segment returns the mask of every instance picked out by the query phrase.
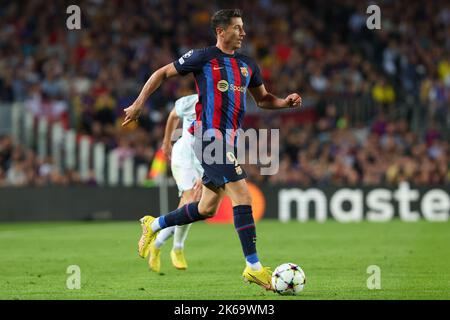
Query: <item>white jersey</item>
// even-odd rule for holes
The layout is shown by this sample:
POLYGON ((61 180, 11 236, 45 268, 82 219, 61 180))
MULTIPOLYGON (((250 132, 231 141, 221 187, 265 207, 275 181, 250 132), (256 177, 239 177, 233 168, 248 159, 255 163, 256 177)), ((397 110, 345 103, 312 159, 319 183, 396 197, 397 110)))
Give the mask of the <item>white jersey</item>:
POLYGON ((195 155, 193 147, 194 137, 187 131, 196 117, 195 106, 198 100, 198 95, 194 94, 180 98, 175 103, 175 111, 178 117, 183 121, 182 134, 181 138, 177 140, 172 149, 171 164, 172 173, 179 189, 180 197, 183 191, 192 189, 196 180, 202 177, 203 173, 203 168, 195 155))
POLYGON ((182 119, 183 123, 182 130, 182 137, 185 138, 187 137, 190 138, 193 136, 187 131, 196 118, 195 106, 198 101, 198 97, 197 93, 192 95, 186 96, 178 99, 175 103, 175 109, 176 113, 180 119, 182 119))

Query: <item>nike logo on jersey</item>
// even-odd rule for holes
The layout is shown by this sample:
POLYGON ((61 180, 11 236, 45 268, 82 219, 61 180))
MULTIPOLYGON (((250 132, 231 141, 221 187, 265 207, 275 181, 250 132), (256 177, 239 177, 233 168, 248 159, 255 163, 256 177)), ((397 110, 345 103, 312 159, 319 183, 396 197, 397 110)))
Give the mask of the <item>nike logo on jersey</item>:
POLYGON ((225 68, 223 67, 213 67, 213 70, 219 70, 225 68))

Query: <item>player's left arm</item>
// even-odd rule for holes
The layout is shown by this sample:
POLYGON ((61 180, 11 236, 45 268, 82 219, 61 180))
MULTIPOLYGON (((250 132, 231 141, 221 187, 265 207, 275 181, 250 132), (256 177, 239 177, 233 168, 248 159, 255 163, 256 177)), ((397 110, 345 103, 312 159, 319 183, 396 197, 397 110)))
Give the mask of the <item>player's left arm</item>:
POLYGON ((267 109, 276 109, 301 107, 302 99, 300 95, 296 93, 289 94, 285 99, 279 98, 272 94, 268 92, 263 84, 256 87, 248 87, 257 104, 260 108, 267 109))
POLYGON ((180 119, 176 112, 175 108, 173 108, 169 115, 168 119, 166 123, 164 136, 162 146, 161 148, 163 152, 169 160, 171 159, 172 145, 172 136, 180 121, 180 119))

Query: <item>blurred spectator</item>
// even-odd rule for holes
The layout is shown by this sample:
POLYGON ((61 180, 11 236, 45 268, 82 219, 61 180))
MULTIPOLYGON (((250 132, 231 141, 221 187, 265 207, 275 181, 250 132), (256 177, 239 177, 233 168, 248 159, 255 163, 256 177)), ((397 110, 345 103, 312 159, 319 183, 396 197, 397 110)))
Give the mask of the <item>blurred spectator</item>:
MULTIPOLYGON (((301 92, 305 107, 313 109, 313 116, 300 124, 292 117, 262 116, 253 123, 259 128, 280 128, 280 173, 274 176, 261 177, 256 165, 246 167, 251 179, 273 183, 304 184, 366 184, 395 183, 406 180, 419 184, 449 183, 449 144, 444 131, 450 127, 450 6, 447 1, 385 1, 381 3, 383 17, 381 30, 369 30, 365 27, 367 2, 317 0, 313 2, 283 1, 220 1, 207 3, 197 0, 175 1, 97 1, 83 0, 78 2, 83 14, 82 30, 68 31, 65 26, 67 1, 58 1, 49 6, 45 0, 19 2, 5 1, 0 4, 0 102, 21 101, 36 118, 46 117, 50 122, 61 121, 65 128, 74 127, 79 135, 90 135, 92 142, 103 142, 108 151, 117 149, 122 157, 132 155, 137 163, 149 164, 156 149, 160 146, 164 122, 176 99, 195 90, 191 77, 171 79, 150 98, 138 122, 126 128, 119 127, 123 117, 123 108, 132 103, 151 73, 159 67, 176 59, 190 49, 215 44, 215 39, 208 26, 211 13, 222 7, 238 7, 243 8, 247 37, 242 51, 254 57, 260 66, 266 87, 281 96, 294 91, 301 92), (409 127, 409 115, 400 115, 401 105, 407 102, 421 111, 418 118, 420 133, 409 127), (365 109, 371 111, 363 120, 354 114, 365 109), (341 110, 349 103, 355 108, 341 110)), ((54 169, 52 158, 38 159, 33 151, 13 144, 8 136, 0 137, 0 185, 62 185, 81 184, 77 171, 54 169)), ((96 184, 92 171, 88 183, 96 184)))

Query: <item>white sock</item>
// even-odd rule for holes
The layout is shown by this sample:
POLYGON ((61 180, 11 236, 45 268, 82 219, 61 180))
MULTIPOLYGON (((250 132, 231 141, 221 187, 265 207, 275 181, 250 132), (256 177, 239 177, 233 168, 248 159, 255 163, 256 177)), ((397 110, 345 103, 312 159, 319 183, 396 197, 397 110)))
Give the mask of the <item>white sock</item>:
POLYGON ((152 222, 151 227, 152 231, 155 232, 161 230, 161 227, 159 221, 162 217, 158 217, 160 218, 157 218, 152 222))
POLYGON ((176 226, 175 225, 174 238, 173 249, 178 250, 182 250, 184 247, 184 243, 187 237, 191 224, 186 224, 188 225, 176 226))
POLYGON ((173 234, 175 229, 175 226, 174 226, 163 229, 159 232, 156 238, 155 242, 155 246, 156 248, 160 248, 173 234))
POLYGON ((262 269, 262 266, 260 262, 259 261, 255 263, 251 263, 247 261, 246 260, 246 265, 249 267, 254 271, 258 271, 262 269))

